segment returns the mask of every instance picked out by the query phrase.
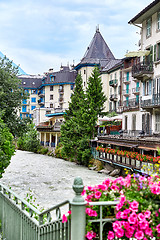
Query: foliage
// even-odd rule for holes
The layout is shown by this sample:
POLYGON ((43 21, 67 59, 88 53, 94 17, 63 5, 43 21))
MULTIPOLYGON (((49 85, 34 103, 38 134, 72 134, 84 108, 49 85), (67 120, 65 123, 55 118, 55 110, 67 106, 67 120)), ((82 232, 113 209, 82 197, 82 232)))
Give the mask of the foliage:
MULTIPOLYGON (((95 186, 87 186, 83 192, 83 195, 86 194, 85 200, 88 202, 102 201, 119 200, 114 212, 113 206, 109 207, 107 206, 103 207, 103 218, 116 217, 117 220, 112 224, 112 229, 104 228, 104 239, 112 240, 115 239, 129 239, 133 238, 138 240, 143 239, 147 240, 152 238, 159 239, 160 235, 160 205, 157 204, 160 203, 160 176, 150 177, 145 177, 138 174, 132 175, 134 176, 128 175, 124 178, 120 177, 114 180, 107 178, 102 184, 95 186), (108 229, 109 231, 107 235, 108 229)), ((86 209, 87 220, 95 219, 99 219, 100 216, 99 207, 95 205, 92 206, 88 205, 86 209)), ((87 228, 86 239, 94 239, 99 236, 98 227, 93 223, 87 222, 87 228)))
POLYGON ((87 85, 86 95, 87 101, 87 111, 88 111, 91 118, 89 118, 90 133, 89 133, 91 138, 94 134, 95 130, 95 126, 98 119, 98 115, 102 115, 105 108, 104 104, 107 99, 103 91, 103 87, 101 79, 100 74, 98 67, 95 67, 91 75, 88 80, 87 85))
POLYGON ((6 123, 10 130, 13 135, 19 135, 19 133, 22 128, 21 129, 21 124, 23 121, 19 118, 17 114, 18 110, 21 105, 22 99, 26 99, 27 97, 26 93, 24 92, 23 88, 20 87, 21 79, 20 81, 17 77, 18 69, 12 66, 12 62, 6 59, 7 58, 1 59, 0 57, 0 110, 2 113, 2 118, 5 123, 6 123))
POLYGON ((35 153, 38 152, 38 151, 40 147, 40 142, 38 138, 38 133, 33 123, 32 123, 27 126, 27 132, 25 133, 20 137, 19 138, 17 142, 17 145, 19 149, 28 151, 35 152, 35 153))
POLYGON ((5 123, 4 123, 2 119, 0 119, 0 177, 1 179, 3 172, 4 174, 5 167, 6 169, 10 162, 11 157, 15 154, 14 153, 15 149, 13 143, 12 144, 13 137, 11 133, 10 133, 8 128, 7 128, 5 123))
MULTIPOLYGON (((85 96, 82 85, 82 80, 81 75, 78 75, 75 82, 75 87, 74 92, 71 97, 71 101, 69 104, 69 110, 65 112, 68 113, 64 116, 65 118, 65 122, 61 127, 61 142, 63 146, 60 153, 62 157, 67 158, 72 161, 74 161, 80 164, 88 165, 88 162, 90 158, 91 154, 89 146, 88 125, 88 115, 86 109, 86 101, 85 96)), ((58 149, 56 155, 57 155, 59 151, 58 149)))
POLYGON ((48 148, 46 148, 42 146, 39 148, 38 148, 37 152, 41 154, 46 155, 48 152, 48 148))
POLYGON ((85 95, 83 88, 82 79, 81 75, 77 75, 75 82, 75 88, 73 93, 71 97, 71 101, 69 104, 69 109, 70 110, 66 111, 65 120, 64 124, 61 127, 61 142, 63 146, 61 150, 61 156, 69 159, 69 160, 77 162, 78 164, 82 164, 87 166, 91 157, 91 152, 90 148, 89 141, 94 135, 96 122, 97 122, 98 116, 103 111, 104 107, 104 103, 106 99, 102 90, 102 84, 98 68, 95 68, 91 76, 88 81, 88 86, 85 95))

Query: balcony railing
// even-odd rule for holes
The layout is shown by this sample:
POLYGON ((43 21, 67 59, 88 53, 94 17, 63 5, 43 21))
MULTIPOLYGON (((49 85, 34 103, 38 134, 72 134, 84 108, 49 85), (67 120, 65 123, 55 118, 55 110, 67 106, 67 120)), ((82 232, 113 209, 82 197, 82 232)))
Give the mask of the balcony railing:
POLYGON ((139 94, 140 92, 140 87, 135 87, 137 88, 132 88, 132 93, 135 94, 139 94))
POLYGON ((147 62, 149 63, 145 62, 142 62, 138 63, 134 65, 133 64, 132 71, 132 76, 140 79, 143 78, 144 75, 148 74, 152 74, 153 72, 153 62, 147 62))
POLYGON ((127 84, 130 83, 130 78, 128 77, 124 77, 123 79, 123 83, 127 84))
POLYGON ((118 97, 117 94, 111 94, 110 97, 110 101, 117 101, 118 97))
POLYGON ((156 94, 154 94, 150 97, 152 98, 147 99, 143 99, 143 97, 141 97, 141 107, 144 108, 148 108, 159 107, 160 105, 160 93, 156 94))
POLYGON ((38 102, 39 105, 44 105, 44 99, 39 99, 38 102))
POLYGON ((112 80, 110 80, 109 83, 110 86, 115 86, 113 87, 117 86, 118 82, 118 80, 116 79, 112 80))
POLYGON ((125 101, 123 103, 123 109, 124 111, 135 108, 139 108, 139 99, 129 99, 131 100, 125 101))
POLYGON ((38 94, 39 97, 41 97, 45 95, 45 92, 43 91, 39 91, 38 94))
POLYGON ((127 96, 130 95, 131 91, 130 93, 130 89, 127 89, 123 90, 123 95, 127 96))

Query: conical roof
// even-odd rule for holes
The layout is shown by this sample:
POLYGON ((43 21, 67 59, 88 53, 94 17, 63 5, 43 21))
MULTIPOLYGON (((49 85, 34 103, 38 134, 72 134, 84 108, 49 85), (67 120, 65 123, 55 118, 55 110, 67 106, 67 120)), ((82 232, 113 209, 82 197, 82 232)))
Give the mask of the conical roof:
POLYGON ((81 61, 78 65, 80 66, 81 65, 100 64, 101 67, 104 67, 108 62, 109 61, 115 59, 114 55, 113 54, 106 43, 101 34, 98 27, 97 27, 96 32, 84 56, 81 61))

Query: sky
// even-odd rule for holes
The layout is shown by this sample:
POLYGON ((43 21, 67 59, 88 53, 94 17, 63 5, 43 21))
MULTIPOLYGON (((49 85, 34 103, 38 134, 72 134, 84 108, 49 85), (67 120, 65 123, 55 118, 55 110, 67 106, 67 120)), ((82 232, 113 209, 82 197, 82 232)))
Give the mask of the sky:
POLYGON ((136 15, 149 4, 153 1, 151 0, 121 0, 123 1, 117 0, 0 0, 0 51, 11 60, 18 65, 28 74, 42 74, 52 68, 56 71, 60 69, 61 64, 66 65, 78 64, 83 57, 95 33, 97 24, 99 25, 99 29, 102 35, 115 57, 115 58, 119 59, 124 57, 127 51, 131 51, 138 50, 138 40, 140 39, 139 28, 128 24, 128 21, 136 15))

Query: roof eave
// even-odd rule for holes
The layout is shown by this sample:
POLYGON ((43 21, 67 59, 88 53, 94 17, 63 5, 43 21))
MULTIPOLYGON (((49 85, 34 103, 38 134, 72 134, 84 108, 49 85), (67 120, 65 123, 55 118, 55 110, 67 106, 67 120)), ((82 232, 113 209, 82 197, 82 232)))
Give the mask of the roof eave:
POLYGON ((133 18, 127 23, 130 24, 142 24, 143 21, 148 18, 160 8, 157 7, 160 7, 160 2, 159 0, 155 0, 140 12, 133 18))

